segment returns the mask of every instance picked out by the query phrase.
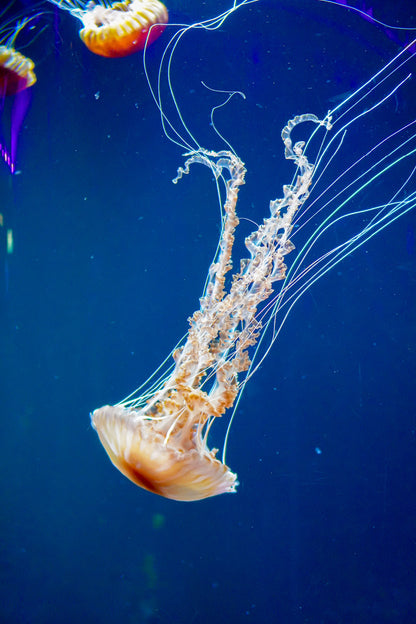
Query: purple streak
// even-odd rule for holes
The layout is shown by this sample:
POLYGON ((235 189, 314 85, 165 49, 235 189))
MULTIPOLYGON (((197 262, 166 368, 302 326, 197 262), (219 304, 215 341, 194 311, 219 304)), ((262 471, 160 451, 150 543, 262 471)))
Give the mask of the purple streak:
POLYGON ((12 174, 14 174, 16 170, 16 157, 18 137, 31 100, 31 96, 30 89, 26 89, 15 95, 11 112, 11 128, 10 147, 9 149, 3 137, 0 137, 0 155, 12 174))
POLYGON ((31 94, 30 89, 25 89, 17 94, 16 95, 13 104, 11 116, 11 147, 10 152, 13 169, 12 173, 14 173, 16 158, 17 142, 19 133, 30 104, 31 98, 31 94))

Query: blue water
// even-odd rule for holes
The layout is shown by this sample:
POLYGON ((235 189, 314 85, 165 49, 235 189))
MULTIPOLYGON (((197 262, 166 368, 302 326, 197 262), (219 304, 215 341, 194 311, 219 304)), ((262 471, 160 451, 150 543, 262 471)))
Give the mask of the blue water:
MULTIPOLYGON (((90 425, 89 412, 104 404, 117 402, 146 379, 186 331, 188 318, 197 307, 218 235, 219 213, 210 174, 201 168, 175 186, 170 183, 182 161, 182 150, 166 140, 144 76, 140 55, 114 60, 93 56, 77 37, 78 23, 66 13, 45 15, 47 30, 24 51, 35 60, 38 79, 19 139, 16 176, 0 163, 0 209, 14 234, 14 251, 8 255, 2 238, 0 478, 1 488, 0 621, 8 624, 143 623, 409 624, 416 621, 416 396, 416 282, 415 213, 409 213, 363 247, 310 290, 294 308, 278 341, 243 395, 228 444, 227 464, 239 475, 238 493, 189 504, 168 501, 135 487, 113 468, 90 425)), ((210 108, 219 101, 199 85, 245 92, 218 113, 215 123, 247 165, 247 185, 241 190, 240 215, 259 222, 267 214, 269 202, 291 178, 293 166, 285 161, 279 132, 291 116, 309 111, 323 117, 339 95, 358 87, 398 51, 406 39, 343 9, 312 0, 268 0, 241 9, 217 33, 197 33, 182 42, 173 67, 175 93, 189 128, 206 148, 222 148, 210 125, 210 108)), ((414 117, 415 80, 368 124, 368 135, 352 138, 356 148, 381 139, 395 123, 414 117)), ((171 0, 171 21, 194 21, 228 8, 226 0, 207 3, 171 0)), ((413 0, 391 3, 373 0, 373 13, 386 22, 416 27, 413 0)), ((149 51, 148 65, 154 76, 168 32, 149 51)), ((242 222, 242 233, 250 232, 250 223, 242 222)), ((378 188, 367 200, 377 203, 378 188)))

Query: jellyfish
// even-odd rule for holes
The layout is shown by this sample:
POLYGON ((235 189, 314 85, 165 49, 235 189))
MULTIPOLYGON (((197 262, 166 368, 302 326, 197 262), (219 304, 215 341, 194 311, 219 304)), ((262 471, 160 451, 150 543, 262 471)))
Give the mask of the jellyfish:
MULTIPOLYGON (((237 491, 237 475, 227 466, 226 453, 230 428, 246 383, 255 373, 277 339, 294 305, 312 285, 370 239, 398 218, 416 207, 415 175, 416 169, 416 120, 390 131, 383 139, 346 164, 331 178, 331 169, 340 161, 350 129, 357 126, 365 133, 374 112, 389 103, 410 79, 402 70, 413 57, 409 52, 412 44, 400 52, 365 83, 322 117, 309 113, 295 115, 281 130, 283 156, 294 165, 294 173, 277 198, 272 200, 264 220, 245 240, 245 253, 237 267, 233 269, 233 247, 239 220, 237 208, 239 195, 246 176, 246 166, 229 144, 218 152, 203 148, 186 126, 173 91, 170 69, 177 43, 185 33, 185 29, 176 34, 159 70, 156 89, 149 85, 160 112, 166 136, 186 150, 185 160, 173 182, 178 184, 197 164, 207 168, 216 184, 221 208, 221 228, 217 251, 209 268, 199 307, 190 317, 187 334, 153 375, 145 383, 119 403, 98 408, 91 415, 92 425, 113 464, 132 482, 144 489, 170 499, 181 501, 193 501, 237 491), (216 448, 211 448, 209 438, 215 423, 224 418, 229 418, 221 457, 216 448), (160 89, 163 62, 177 120, 167 116, 160 89), (385 192, 384 201, 368 205, 368 195, 379 181, 385 192), (345 227, 345 238, 333 246, 332 232, 339 227, 345 227), (304 132, 303 140, 294 140, 293 133, 304 132), (392 179, 397 189, 391 190, 392 179)), ((224 20, 224 15, 204 25, 214 28, 224 20)), ((226 101, 239 93, 231 92, 225 95, 226 101)), ((212 115, 212 127, 217 129, 212 115)))
POLYGON ((29 104, 28 89, 36 83, 36 77, 34 70, 34 62, 15 49, 15 42, 18 36, 36 16, 32 16, 15 21, 10 19, 0 27, 0 97, 2 112, 4 107, 5 97, 16 96, 11 113, 11 134, 10 147, 6 146, 6 141, 0 138, 0 152, 2 158, 9 168, 11 173, 15 173, 16 165, 16 150, 18 134, 29 104))
POLYGON ((96 4, 91 1, 85 2, 81 0, 48 0, 58 7, 68 11, 82 22, 83 27, 79 32, 80 38, 89 50, 98 55, 111 58, 124 57, 143 49, 145 45, 149 45, 161 35, 168 20, 168 13, 166 7, 158 0, 126 0, 110 3, 105 0, 96 4))

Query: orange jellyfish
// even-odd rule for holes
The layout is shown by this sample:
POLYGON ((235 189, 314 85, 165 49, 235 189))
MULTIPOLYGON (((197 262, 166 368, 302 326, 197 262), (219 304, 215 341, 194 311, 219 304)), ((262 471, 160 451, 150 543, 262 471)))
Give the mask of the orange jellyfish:
POLYGON ((110 3, 104 2, 96 4, 92 1, 84 2, 77 0, 48 0, 58 7, 67 10, 82 22, 83 27, 79 32, 80 37, 89 50, 98 55, 112 58, 128 56, 150 44, 160 36, 168 21, 168 13, 166 7, 158 0, 126 0, 110 3))
POLYGON ((32 16, 15 22, 10 20, 0 27, 0 100, 3 105, 5 96, 15 96, 11 112, 11 132, 10 147, 6 146, 6 141, 0 135, 0 155, 9 168, 12 174, 16 171, 16 150, 18 135, 29 104, 29 98, 26 92, 36 81, 36 76, 34 72, 34 64, 32 60, 14 49, 15 41, 18 35, 36 16, 32 16))
MULTIPOLYGON (((221 230, 217 252, 209 269, 199 308, 189 320, 189 329, 185 338, 150 379, 120 403, 96 409, 91 416, 92 424, 112 462, 131 481, 148 491, 179 501, 192 501, 236 491, 237 477, 227 465, 225 459, 229 429, 242 391, 271 348, 296 302, 313 284, 345 258, 403 214, 416 208, 416 191, 412 189, 416 173, 416 119, 401 127, 392 129, 380 142, 365 149, 360 157, 349 163, 350 151, 344 145, 348 129, 354 124, 362 135, 367 138, 372 112, 391 100, 410 78, 399 74, 407 60, 408 46, 364 84, 322 119, 310 113, 299 115, 290 120, 281 132, 285 158, 293 162, 295 170, 292 180, 284 186, 281 197, 270 202, 270 213, 245 240, 246 253, 231 278, 234 237, 238 225, 237 200, 247 172, 242 161, 231 149, 214 152, 202 148, 187 127, 179 110, 176 124, 165 115, 160 96, 160 70, 156 89, 152 93, 161 111, 165 132, 171 132, 172 140, 188 148, 187 159, 174 181, 178 182, 195 163, 205 165, 214 177, 222 207, 221 230), (221 457, 210 447, 209 438, 213 425, 230 410, 231 414, 221 457), (331 166, 344 147, 347 164, 331 178, 331 166), (368 203, 375 181, 386 190, 383 201, 377 193, 374 206, 368 203), (292 133, 312 124, 305 141, 292 142, 292 133), (337 246, 333 247, 333 229, 337 230, 337 246), (286 267, 288 253, 291 260, 286 267)), ((166 58, 168 86, 172 85, 170 71, 172 56, 166 58)))
POLYGON ((34 72, 34 65, 33 61, 14 49, 15 41, 19 34, 31 20, 33 18, 25 18, 12 25, 10 23, 0 27, 0 96, 10 95, 14 95, 32 86, 36 81, 36 76, 34 72))

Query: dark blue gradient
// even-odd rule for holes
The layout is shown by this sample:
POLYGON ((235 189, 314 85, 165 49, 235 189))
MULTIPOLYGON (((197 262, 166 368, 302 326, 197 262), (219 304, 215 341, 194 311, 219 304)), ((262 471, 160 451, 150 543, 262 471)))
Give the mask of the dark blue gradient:
MULTIPOLYGON (((147 378, 187 330, 187 319, 197 307, 219 232, 219 212, 209 172, 200 167, 174 187, 171 182, 183 160, 180 149, 166 140, 145 79, 140 56, 112 60, 93 56, 78 39, 78 22, 61 11, 56 32, 52 25, 25 51, 35 60, 38 80, 19 138, 18 167, 22 174, 12 177, 0 162, 0 210, 14 231, 14 251, 6 255, 4 227, 1 232, 2 271, 0 361, 0 482, 1 488, 0 621, 9 624, 243 624, 411 624, 416 622, 416 428, 415 389, 416 301, 415 214, 409 213, 363 247, 310 290, 295 307, 269 356, 245 390, 230 436, 227 461, 240 478, 239 493, 190 504, 167 501, 136 488, 113 468, 90 425, 89 412, 102 405, 119 401, 147 378)), ((248 166, 247 183, 241 192, 239 216, 260 222, 294 170, 284 159, 280 133, 287 120, 300 112, 324 116, 336 97, 357 87, 400 50, 385 31, 345 8, 309 0, 254 3, 232 16, 217 33, 192 33, 179 48, 172 71, 177 100, 190 129, 207 148, 222 148, 210 125, 210 109, 219 101, 200 85, 245 92, 216 114, 216 124, 248 166)), ((356 150, 385 135, 395 124, 415 116, 415 80, 369 122, 365 136, 353 135, 356 150)), ((372 1, 373 15, 386 22, 415 26, 414 1, 372 1)), ((226 1, 206 3, 174 0, 169 8, 175 14, 199 20, 227 7, 226 1)), ((154 76, 169 30, 149 51, 149 67, 154 76)), ((374 204, 382 190, 374 186, 367 200, 374 204)), ((251 224, 243 219, 240 236, 249 233, 251 224)))

